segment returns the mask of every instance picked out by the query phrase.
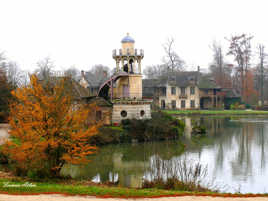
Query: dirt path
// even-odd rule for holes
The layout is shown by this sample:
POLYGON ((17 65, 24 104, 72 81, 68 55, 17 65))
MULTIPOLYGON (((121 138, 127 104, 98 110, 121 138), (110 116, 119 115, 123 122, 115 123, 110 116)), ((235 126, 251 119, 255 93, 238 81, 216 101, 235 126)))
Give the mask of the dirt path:
POLYGON ((74 196, 52 195, 30 195, 26 196, 16 195, 10 195, 0 194, 0 201, 234 201, 232 200, 239 201, 268 201, 268 196, 267 198, 261 197, 255 198, 257 197, 247 198, 223 198, 219 197, 195 196, 175 197, 163 198, 156 198, 134 199, 130 199, 108 198, 99 198, 88 196, 74 196))

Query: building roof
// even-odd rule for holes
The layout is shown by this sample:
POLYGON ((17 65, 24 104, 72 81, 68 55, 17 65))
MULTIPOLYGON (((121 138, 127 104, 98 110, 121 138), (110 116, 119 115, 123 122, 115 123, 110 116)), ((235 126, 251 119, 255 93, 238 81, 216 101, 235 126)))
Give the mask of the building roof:
POLYGON ((235 89, 231 88, 224 88, 223 87, 222 92, 225 92, 225 97, 230 98, 240 98, 241 97, 237 91, 235 89))
POLYGON ((202 75, 199 80, 198 87, 201 89, 218 89, 222 88, 220 86, 216 84, 215 80, 209 75, 202 75))
POLYGON ((143 79, 143 87, 157 87, 166 86, 167 84, 180 87, 186 87, 190 85, 196 85, 201 89, 220 89, 220 88, 212 78, 208 75, 201 74, 200 72, 196 71, 183 71, 185 72, 180 72, 174 73, 171 75, 163 76, 157 79, 143 79))
POLYGON ((83 87, 76 81, 70 77, 66 76, 68 77, 50 77, 50 79, 49 81, 43 80, 40 79, 39 81, 45 85, 49 83, 48 82, 55 86, 58 83, 63 80, 64 87, 65 93, 70 95, 75 99, 79 99, 90 96, 89 95, 89 90, 83 87))
POLYGON ((123 43, 135 43, 135 40, 130 36, 129 35, 127 32, 127 36, 126 36, 120 41, 123 43))
POLYGON ((105 98, 94 96, 90 96, 92 97, 87 97, 86 99, 87 103, 95 103, 97 106, 102 107, 112 107, 113 104, 109 101, 104 99, 105 98))
POLYGON ((85 79, 88 83, 90 88, 99 88, 104 81, 106 81, 108 78, 104 76, 98 76, 98 77, 93 74, 90 72, 85 72, 85 76, 84 77, 85 79))

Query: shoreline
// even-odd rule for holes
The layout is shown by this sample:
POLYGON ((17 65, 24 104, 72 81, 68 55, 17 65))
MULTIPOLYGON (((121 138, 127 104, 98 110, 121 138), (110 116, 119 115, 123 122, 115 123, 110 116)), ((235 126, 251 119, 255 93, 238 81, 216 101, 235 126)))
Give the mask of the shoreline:
POLYGON ((111 186, 100 184, 95 184, 92 182, 87 183, 86 181, 82 182, 83 181, 67 180, 61 180, 66 183, 60 183, 51 181, 47 182, 36 182, 21 178, 17 177, 9 177, 11 178, 0 179, 0 194, 10 195, 14 195, 18 196, 21 195, 25 196, 42 195, 51 195, 74 196, 93 196, 99 198, 124 198, 128 199, 149 198, 162 198, 183 197, 187 196, 188 197, 205 197, 232 198, 249 198, 264 197, 268 198, 268 194, 256 194, 248 193, 244 194, 238 193, 227 193, 205 192, 191 192, 170 190, 154 189, 128 188, 125 187, 111 186))
POLYGON ((268 111, 250 110, 161 110, 164 112, 171 115, 192 116, 196 115, 213 116, 228 116, 245 115, 245 116, 249 115, 253 115, 260 116, 258 115, 268 116, 268 111))

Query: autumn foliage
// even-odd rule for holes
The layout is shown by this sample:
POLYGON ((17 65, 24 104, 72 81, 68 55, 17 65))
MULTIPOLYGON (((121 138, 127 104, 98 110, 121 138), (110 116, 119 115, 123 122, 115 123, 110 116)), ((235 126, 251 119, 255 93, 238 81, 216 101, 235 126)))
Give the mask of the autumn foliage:
POLYGON ((258 96, 258 92, 255 90, 254 85, 254 76, 252 72, 253 71, 248 70, 245 74, 245 80, 243 84, 244 85, 243 89, 244 88, 243 100, 247 101, 245 102, 248 103, 253 103, 257 101, 258 96))
POLYGON ((11 163, 18 174, 29 174, 29 171, 41 176, 48 176, 52 177, 59 176, 59 172, 62 166, 66 163, 79 164, 88 162, 87 156, 96 152, 96 147, 88 144, 88 139, 97 132, 97 123, 89 119, 95 111, 96 107, 93 105, 74 104, 72 97, 67 92, 64 82, 67 80, 62 79, 54 83, 43 83, 39 81, 36 76, 32 76, 29 86, 24 87, 12 92, 16 99, 10 106, 10 119, 9 123, 11 127, 10 134, 11 140, 7 141, 3 148, 3 152, 10 158, 11 163))

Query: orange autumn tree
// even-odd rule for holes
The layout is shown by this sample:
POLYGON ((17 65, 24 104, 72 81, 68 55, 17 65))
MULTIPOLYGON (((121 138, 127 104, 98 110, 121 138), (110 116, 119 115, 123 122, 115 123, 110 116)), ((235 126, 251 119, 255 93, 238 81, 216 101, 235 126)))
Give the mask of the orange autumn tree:
POLYGON ((243 84, 244 84, 244 90, 243 99, 244 99, 246 103, 253 104, 257 102, 258 100, 258 92, 255 90, 254 85, 254 75, 252 71, 250 70, 248 70, 245 74, 245 80, 243 84))
POLYGON ((87 156, 96 152, 96 147, 88 144, 88 139, 97 132, 97 125, 95 121, 89 119, 95 112, 96 107, 93 105, 73 104, 71 93, 65 87, 65 79, 52 83, 51 82, 41 83, 35 75, 31 77, 30 85, 11 92, 16 99, 10 106, 10 136, 11 140, 7 141, 3 148, 4 153, 8 156, 16 170, 20 174, 29 174, 29 170, 40 176, 59 176, 59 172, 61 168, 65 163, 80 164, 88 162, 87 156))

